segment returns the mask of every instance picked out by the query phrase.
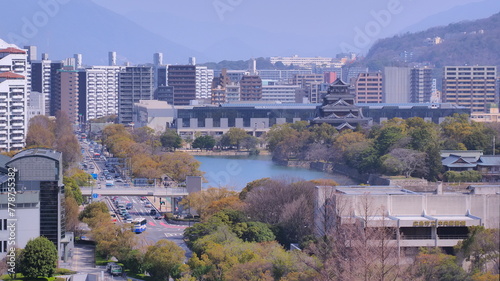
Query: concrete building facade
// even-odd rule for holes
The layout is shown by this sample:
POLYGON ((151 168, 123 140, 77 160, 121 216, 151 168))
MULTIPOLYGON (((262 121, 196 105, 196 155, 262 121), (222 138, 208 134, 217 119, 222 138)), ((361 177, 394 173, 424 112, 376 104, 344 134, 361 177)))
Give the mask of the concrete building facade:
POLYGON ((205 66, 196 66, 196 98, 199 99, 203 99, 210 98, 211 96, 211 87, 212 81, 214 77, 214 71, 211 69, 209 69, 205 66))
POLYGON ((409 102, 414 103, 427 103, 431 102, 431 98, 433 93, 433 89, 432 68, 412 68, 410 71, 410 98, 409 102))
POLYGON ((399 187, 383 186, 318 186, 316 189, 315 222, 316 235, 320 236, 328 234, 337 227, 347 225, 366 220, 365 227, 375 227, 391 229, 395 235, 391 238, 400 250, 423 247, 453 247, 460 241, 468 237, 468 226, 481 226, 488 228, 498 228, 500 221, 500 186, 495 187, 492 192, 488 192, 491 188, 483 191, 478 187, 469 194, 457 193, 444 193, 438 189, 437 193, 433 194, 413 192, 399 187))
POLYGON ((385 67, 383 73, 383 86, 382 93, 383 91, 382 103, 408 103, 410 100, 410 68, 404 67, 385 67))
POLYGON ((442 101, 472 108, 472 112, 480 112, 487 113, 488 105, 492 103, 498 103, 498 98, 496 95, 496 88, 497 70, 496 66, 445 66, 444 71, 442 89, 442 101))
POLYGON ((382 73, 377 72, 375 73, 360 73, 355 80, 354 85, 354 89, 356 97, 356 103, 382 103, 382 92, 383 82, 382 73))
POLYGON ((296 90, 300 87, 296 85, 282 85, 277 81, 267 80, 263 80, 262 93, 262 101, 266 102, 295 103, 296 90))
POLYGON ((244 75, 240 81, 239 83, 240 85, 240 100, 243 101, 257 101, 261 100, 262 96, 262 82, 261 78, 257 75, 244 75))
POLYGON ((118 115, 119 76, 119 73, 126 68, 122 66, 93 66, 90 68, 85 69, 86 80, 85 82, 86 90, 84 94, 85 96, 85 112, 81 112, 85 116, 85 120, 89 120, 111 115, 118 115))
POLYGON ((118 122, 127 125, 133 123, 133 111, 134 103, 138 103, 141 100, 149 100, 153 99, 153 71, 151 67, 145 67, 137 66, 135 67, 126 67, 118 74, 118 122))
POLYGON ((168 65, 168 86, 174 86, 174 94, 173 105, 189 105, 191 100, 196 100, 196 65, 168 65))

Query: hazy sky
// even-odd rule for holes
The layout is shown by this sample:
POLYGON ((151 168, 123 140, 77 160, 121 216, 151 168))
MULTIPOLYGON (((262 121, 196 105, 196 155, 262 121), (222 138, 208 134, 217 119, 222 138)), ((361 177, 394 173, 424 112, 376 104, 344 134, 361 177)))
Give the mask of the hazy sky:
POLYGON ((189 56, 196 56, 199 62, 227 60, 244 60, 254 57, 287 56, 291 55, 332 57, 341 52, 350 51, 363 54, 379 39, 410 31, 420 31, 434 26, 487 17, 500 11, 500 0, 311 0, 307 1, 287 0, 85 0, 1 0, 6 12, 0 18, 0 37, 20 46, 37 44, 40 53, 48 51, 55 60, 69 57, 76 53, 83 54, 85 62, 91 64, 107 63, 107 51, 117 51, 120 62, 142 63, 151 62, 153 52, 163 52, 166 63, 186 63, 189 56), (52 12, 47 6, 52 3, 52 12))
MULTIPOLYGON (((323 50, 334 49, 339 43, 333 37, 339 37, 344 46, 355 47, 354 51, 366 52, 369 47, 376 39, 394 35, 430 16, 455 8, 461 5, 482 1, 480 0, 348 0, 313 0, 309 1, 289 0, 272 1, 268 0, 212 0, 204 1, 186 0, 182 1, 162 0, 92 0, 97 4, 124 16, 142 26, 175 42, 204 53, 218 42, 230 38, 242 41, 242 44, 251 44, 259 32, 278 38, 275 43, 270 39, 266 40, 267 44, 283 44, 289 37, 288 46, 303 38, 313 45, 324 44, 323 50), (355 36, 359 30, 368 32, 368 40, 356 40, 355 36), (237 33, 238 28, 243 32, 249 32, 248 37, 237 33), (171 26, 171 22, 180 22, 182 26, 171 26), (320 37, 332 37, 330 40, 320 39, 320 37), (161 24, 168 21, 169 25, 161 24)), ((287 51, 294 52, 294 47, 282 48, 283 53, 273 55, 293 55, 287 51)), ((304 50, 302 55, 314 55, 299 47, 296 52, 304 50)), ((474 11, 480 14, 492 12, 489 8, 484 11, 474 11)), ((316 51, 321 48, 316 46, 310 49, 316 51)), ((474 12, 470 15, 474 19, 474 12)), ((253 52, 259 52, 258 48, 253 52)))

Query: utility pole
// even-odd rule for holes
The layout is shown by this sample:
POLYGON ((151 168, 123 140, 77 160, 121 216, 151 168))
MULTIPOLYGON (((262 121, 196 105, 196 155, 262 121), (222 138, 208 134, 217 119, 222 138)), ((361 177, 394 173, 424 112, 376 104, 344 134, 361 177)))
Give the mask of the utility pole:
POLYGON ((495 155, 495 149, 496 145, 495 147, 496 142, 495 139, 497 137, 493 136, 493 141, 492 146, 493 144, 492 149, 493 153, 491 154, 495 155))

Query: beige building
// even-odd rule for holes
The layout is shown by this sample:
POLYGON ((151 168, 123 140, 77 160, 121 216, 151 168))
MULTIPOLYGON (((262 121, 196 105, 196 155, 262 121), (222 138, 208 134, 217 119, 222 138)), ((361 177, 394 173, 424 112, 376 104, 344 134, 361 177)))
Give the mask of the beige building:
POLYGON ((380 227, 392 229, 395 235, 391 238, 400 250, 422 247, 452 247, 468 236, 468 227, 481 225, 487 228, 500 228, 500 185, 493 186, 472 186, 469 194, 443 192, 440 187, 436 193, 419 193, 392 186, 317 186, 316 191, 315 221, 316 235, 326 235, 339 225, 348 225, 356 221, 365 222, 367 227, 380 227))
POLYGON ((382 103, 382 73, 379 72, 375 73, 360 73, 354 82, 354 86, 356 98, 356 103, 382 103))
POLYGON ((470 107, 473 113, 478 112, 486 113, 489 104, 498 102, 496 98, 496 82, 497 72, 495 66, 444 66, 444 72, 442 88, 442 101, 446 103, 452 103, 463 106, 470 107))
POLYGON ((59 70, 60 92, 60 110, 66 113, 73 124, 78 123, 79 95, 79 87, 78 70, 67 70, 63 69, 59 70))

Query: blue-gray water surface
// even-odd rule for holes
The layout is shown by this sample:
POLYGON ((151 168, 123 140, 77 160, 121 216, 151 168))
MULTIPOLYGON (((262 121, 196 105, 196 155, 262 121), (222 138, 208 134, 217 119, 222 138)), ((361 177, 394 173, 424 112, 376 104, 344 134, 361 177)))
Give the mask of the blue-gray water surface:
POLYGON ((196 159, 201 162, 200 170, 205 172, 204 177, 208 182, 203 184, 203 188, 214 187, 226 187, 239 192, 248 182, 267 177, 277 179, 286 178, 310 180, 315 179, 332 179, 343 185, 347 185, 356 184, 356 182, 346 176, 338 174, 333 174, 301 168, 293 167, 288 167, 277 165, 271 160, 271 156, 195 156, 196 159))

